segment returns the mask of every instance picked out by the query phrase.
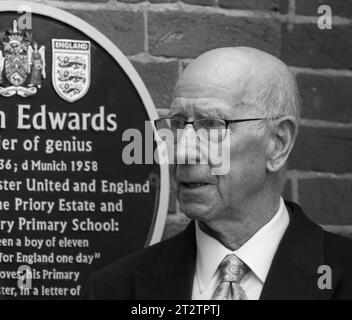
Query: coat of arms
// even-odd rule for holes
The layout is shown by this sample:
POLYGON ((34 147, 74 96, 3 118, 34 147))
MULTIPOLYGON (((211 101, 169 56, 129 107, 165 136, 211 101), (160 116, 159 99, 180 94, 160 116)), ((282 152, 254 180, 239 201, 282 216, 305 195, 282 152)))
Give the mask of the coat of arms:
POLYGON ((32 36, 29 31, 19 30, 16 19, 13 23, 13 30, 10 30, 0 33, 0 43, 1 47, 0 54, 0 95, 7 97, 12 96, 16 94, 25 97, 30 96, 35 94, 42 84, 42 80, 46 78, 45 67, 45 47, 43 46, 39 47, 37 42, 32 42, 32 36))
POLYGON ((90 52, 91 46, 90 41, 59 39, 52 39, 52 52, 53 56, 52 71, 52 80, 54 88, 61 98, 69 102, 73 102, 83 97, 88 91, 90 84, 90 52))

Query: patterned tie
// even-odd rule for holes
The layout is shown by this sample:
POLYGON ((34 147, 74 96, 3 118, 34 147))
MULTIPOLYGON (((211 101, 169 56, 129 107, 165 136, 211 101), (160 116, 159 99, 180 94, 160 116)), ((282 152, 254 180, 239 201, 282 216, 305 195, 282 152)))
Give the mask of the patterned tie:
POLYGON ((243 277, 250 269, 234 254, 229 254, 224 258, 219 267, 220 269, 221 281, 218 286, 215 290, 211 300, 248 300, 245 292, 239 283, 243 277))

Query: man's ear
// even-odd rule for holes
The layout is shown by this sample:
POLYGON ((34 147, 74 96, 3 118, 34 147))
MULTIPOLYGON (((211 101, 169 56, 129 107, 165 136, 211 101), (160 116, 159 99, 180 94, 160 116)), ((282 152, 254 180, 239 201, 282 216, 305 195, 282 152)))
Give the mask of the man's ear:
POLYGON ((280 118, 274 121, 270 139, 267 158, 267 170, 271 172, 275 172, 279 170, 283 167, 286 162, 289 155, 293 147, 298 131, 298 127, 297 120, 292 116, 288 115, 280 118))

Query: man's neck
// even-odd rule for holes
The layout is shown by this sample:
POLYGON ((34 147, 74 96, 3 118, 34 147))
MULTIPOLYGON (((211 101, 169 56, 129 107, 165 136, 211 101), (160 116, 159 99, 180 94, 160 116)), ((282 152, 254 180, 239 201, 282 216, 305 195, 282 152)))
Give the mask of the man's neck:
POLYGON ((199 225, 203 232, 216 239, 229 249, 233 251, 238 249, 244 244, 259 230, 274 217, 280 206, 280 198, 269 202, 262 202, 256 206, 252 206, 233 213, 234 218, 220 221, 199 221, 199 225))

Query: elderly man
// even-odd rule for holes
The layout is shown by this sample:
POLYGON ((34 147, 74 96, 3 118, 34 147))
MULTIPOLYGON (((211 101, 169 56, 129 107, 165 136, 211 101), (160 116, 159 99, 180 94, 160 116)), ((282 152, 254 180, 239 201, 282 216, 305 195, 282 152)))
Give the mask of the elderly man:
POLYGON ((341 299, 352 298, 352 245, 350 240, 328 233, 307 218, 297 204, 284 201, 281 196, 285 180, 285 164, 297 137, 300 100, 295 80, 286 65, 276 58, 259 50, 243 47, 214 49, 195 59, 183 72, 176 85, 169 117, 155 121, 158 129, 169 127, 175 134, 176 158, 184 158, 186 162, 176 163, 174 172, 175 188, 182 212, 193 220, 185 230, 175 237, 140 251, 93 275, 87 284, 86 297, 94 299, 219 299, 235 300, 256 299, 341 299), (226 143, 222 149, 222 158, 229 161, 228 173, 214 175, 212 159, 205 154, 210 150, 200 143, 190 147, 186 138, 199 132, 204 132, 198 136, 210 142, 226 143), (211 136, 211 129, 215 129, 215 134, 211 136))

